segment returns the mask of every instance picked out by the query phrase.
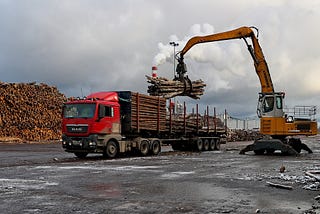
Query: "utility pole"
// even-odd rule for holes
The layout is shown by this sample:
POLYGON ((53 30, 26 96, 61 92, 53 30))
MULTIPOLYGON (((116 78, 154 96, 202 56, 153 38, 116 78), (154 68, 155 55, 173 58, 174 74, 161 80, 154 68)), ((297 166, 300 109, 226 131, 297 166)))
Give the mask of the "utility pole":
POLYGON ((179 46, 179 43, 173 42, 168 43, 173 46, 174 50, 173 55, 173 61, 174 65, 173 68, 174 66, 173 72, 173 76, 175 79, 175 47, 179 46))

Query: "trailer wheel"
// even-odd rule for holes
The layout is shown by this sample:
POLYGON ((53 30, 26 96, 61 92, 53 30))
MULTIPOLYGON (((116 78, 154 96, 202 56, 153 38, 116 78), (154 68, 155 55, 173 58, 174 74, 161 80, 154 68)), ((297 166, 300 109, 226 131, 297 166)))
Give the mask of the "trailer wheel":
POLYGON ((149 151, 149 144, 148 140, 142 140, 140 143, 140 153, 144 156, 148 155, 149 151))
POLYGON ((211 139, 209 145, 209 150, 211 151, 215 149, 215 139, 211 139))
POLYGON ((89 153, 83 152, 75 152, 75 154, 74 152, 75 156, 81 159, 85 158, 88 154, 89 153))
POLYGON ((220 150, 220 144, 221 146, 220 139, 216 139, 215 142, 214 146, 215 144, 214 149, 215 150, 220 150))
POLYGON ((195 142, 195 147, 196 151, 202 151, 203 147, 203 143, 202 139, 197 139, 195 142))
POLYGON ((151 145, 151 153, 154 155, 158 155, 161 151, 161 145, 159 140, 154 140, 151 145))
POLYGON ((111 140, 107 143, 106 149, 105 147, 105 152, 104 152, 106 157, 111 158, 115 158, 118 154, 119 149, 117 143, 115 141, 111 140))
POLYGON ((209 145, 210 147, 209 143, 210 144, 208 139, 205 139, 203 143, 203 149, 204 151, 208 151, 209 149, 209 145))

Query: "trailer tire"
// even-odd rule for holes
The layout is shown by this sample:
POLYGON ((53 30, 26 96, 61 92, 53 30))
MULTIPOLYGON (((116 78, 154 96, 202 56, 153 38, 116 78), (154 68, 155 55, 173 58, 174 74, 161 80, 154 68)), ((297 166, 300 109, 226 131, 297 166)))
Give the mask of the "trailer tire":
POLYGON ((81 159, 85 158, 88 154, 87 152, 75 152, 75 154, 74 152, 75 156, 81 159))
POLYGON ((107 144, 104 152, 104 156, 105 156, 109 158, 115 158, 118 154, 119 150, 119 146, 118 146, 117 142, 113 141, 115 140, 110 140, 107 144))
POLYGON ((195 147, 196 151, 202 151, 203 147, 203 143, 202 138, 201 140, 200 138, 196 140, 195 143, 195 147))
POLYGON ((221 146, 220 139, 216 139, 215 142, 214 146, 215 144, 214 149, 215 150, 220 150, 220 144, 221 146))
POLYGON ((205 139, 203 142, 203 151, 208 151, 209 149, 210 144, 208 139, 205 139))
POLYGON ((144 156, 148 155, 149 151, 149 141, 147 140, 141 140, 139 150, 140 148, 140 153, 144 156))
POLYGON ((209 145, 209 151, 211 151, 215 149, 215 139, 211 139, 209 145))
POLYGON ((152 155, 158 155, 161 151, 161 145, 159 140, 153 140, 153 142, 151 144, 150 151, 152 155))

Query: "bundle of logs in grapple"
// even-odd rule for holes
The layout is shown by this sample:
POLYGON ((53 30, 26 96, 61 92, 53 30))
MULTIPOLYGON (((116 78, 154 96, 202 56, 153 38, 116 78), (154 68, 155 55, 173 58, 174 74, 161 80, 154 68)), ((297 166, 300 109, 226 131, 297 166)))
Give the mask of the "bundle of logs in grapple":
POLYGON ((27 83, 6 83, 0 82, 0 138, 13 137, 26 141, 53 140, 61 138, 61 111, 63 102, 66 100, 65 96, 58 91, 56 87, 49 86, 45 84, 27 83))
POLYGON ((148 87, 148 93, 153 96, 161 96, 165 98, 171 98, 177 96, 188 96, 194 99, 199 99, 201 95, 203 95, 204 91, 204 87, 207 85, 201 80, 191 81, 190 79, 186 78, 182 80, 170 80, 166 78, 162 77, 151 77, 147 75, 146 76, 148 83, 152 83, 148 87))

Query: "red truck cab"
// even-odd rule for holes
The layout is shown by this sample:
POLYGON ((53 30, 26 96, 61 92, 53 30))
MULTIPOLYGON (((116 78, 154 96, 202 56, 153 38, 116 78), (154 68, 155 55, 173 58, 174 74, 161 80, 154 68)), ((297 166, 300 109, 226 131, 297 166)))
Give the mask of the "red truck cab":
POLYGON ((122 139, 120 135, 121 130, 120 119, 120 108, 118 94, 115 92, 97 92, 90 95, 83 99, 74 99, 67 102, 63 105, 62 134, 62 144, 64 149, 69 152, 73 152, 78 156, 87 156, 87 151, 98 152, 100 146, 102 150, 103 145, 99 145, 99 141, 98 138, 102 136, 108 136, 122 139))

